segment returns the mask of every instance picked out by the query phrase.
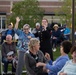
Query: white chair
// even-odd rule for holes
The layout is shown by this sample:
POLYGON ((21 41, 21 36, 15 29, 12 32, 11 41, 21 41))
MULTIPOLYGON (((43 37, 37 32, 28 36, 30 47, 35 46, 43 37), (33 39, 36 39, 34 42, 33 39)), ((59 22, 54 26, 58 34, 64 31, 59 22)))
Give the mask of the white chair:
MULTIPOLYGON (((1 75, 5 74, 4 73, 3 68, 4 62, 3 64, 1 59, 1 75)), ((12 74, 12 71, 9 71, 9 68, 7 74, 9 73, 12 74)), ((2 58, 1 51, 0 49, 0 54, 1 56, 0 57, 2 58)), ((10 62, 8 66, 12 64, 10 62)))
MULTIPOLYGON (((1 62, 1 75, 5 74, 4 73, 3 68, 4 63, 1 62)), ((13 72, 8 70, 7 74, 10 74, 8 73, 13 74, 11 73, 13 72)), ((9 64, 10 66, 12 65, 10 64, 9 64)))

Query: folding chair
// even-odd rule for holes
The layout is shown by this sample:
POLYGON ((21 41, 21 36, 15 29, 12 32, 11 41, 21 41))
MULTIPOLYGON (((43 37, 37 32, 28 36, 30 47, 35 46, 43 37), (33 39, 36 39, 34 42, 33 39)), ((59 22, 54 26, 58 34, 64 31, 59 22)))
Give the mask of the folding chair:
MULTIPOLYGON (((3 64, 1 59, 1 75, 5 74, 4 73, 3 68, 4 62, 3 64)), ((10 74, 8 73, 13 74, 11 73, 13 72, 8 70, 7 74, 10 74)), ((2 58, 1 51, 0 49, 0 54, 1 56, 0 57, 2 58)), ((8 66, 11 66, 11 64, 10 62, 8 66)))
MULTIPOLYGON (((1 62, 1 75, 5 74, 4 73, 3 68, 4 63, 1 62)), ((7 74, 13 74, 11 73, 13 72, 8 70, 7 74)), ((11 64, 8 65, 11 66, 11 64)))

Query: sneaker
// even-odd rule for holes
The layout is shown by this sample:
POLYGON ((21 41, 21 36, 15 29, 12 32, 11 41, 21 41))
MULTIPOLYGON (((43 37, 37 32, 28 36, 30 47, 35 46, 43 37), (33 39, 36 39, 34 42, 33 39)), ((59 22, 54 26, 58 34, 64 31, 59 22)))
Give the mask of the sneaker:
POLYGON ((56 50, 56 48, 54 48, 53 51, 54 53, 56 50))

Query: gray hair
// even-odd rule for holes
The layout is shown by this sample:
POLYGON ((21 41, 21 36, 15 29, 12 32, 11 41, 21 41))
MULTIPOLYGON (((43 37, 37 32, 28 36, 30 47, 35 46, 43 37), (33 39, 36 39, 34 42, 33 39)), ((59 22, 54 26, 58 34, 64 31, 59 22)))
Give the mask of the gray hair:
POLYGON ((23 28, 28 27, 30 28, 30 25, 28 24, 24 24, 23 28))

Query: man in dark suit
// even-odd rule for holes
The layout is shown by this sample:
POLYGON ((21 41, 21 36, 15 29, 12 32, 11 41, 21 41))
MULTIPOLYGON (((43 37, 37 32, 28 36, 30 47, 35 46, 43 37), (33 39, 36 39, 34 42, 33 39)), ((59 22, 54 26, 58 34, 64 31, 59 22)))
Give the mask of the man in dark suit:
POLYGON ((51 44, 50 37, 51 39, 51 29, 49 25, 48 27, 48 20, 44 18, 42 20, 42 25, 40 31, 39 31, 36 33, 35 34, 36 37, 39 37, 40 41, 40 49, 44 54, 49 53, 51 57, 52 61, 53 59, 53 54, 51 44))

